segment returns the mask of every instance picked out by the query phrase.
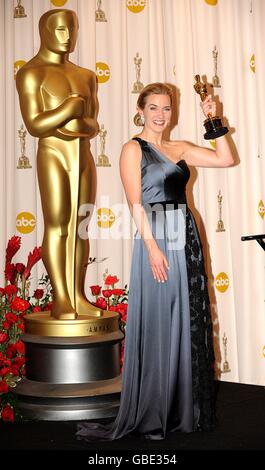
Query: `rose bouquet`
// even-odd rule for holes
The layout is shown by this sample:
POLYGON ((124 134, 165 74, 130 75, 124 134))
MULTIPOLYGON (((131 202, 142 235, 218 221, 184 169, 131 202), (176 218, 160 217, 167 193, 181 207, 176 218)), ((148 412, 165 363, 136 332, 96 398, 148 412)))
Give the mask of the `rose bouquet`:
POLYGON ((17 236, 13 236, 8 242, 6 250, 5 269, 5 287, 0 287, 0 421, 12 421, 19 417, 18 408, 16 404, 16 398, 12 390, 25 373, 24 343, 20 339, 21 335, 24 331, 24 318, 27 313, 34 311, 38 308, 42 298, 44 307, 47 300, 44 295, 44 289, 37 289, 31 298, 29 294, 30 276, 32 268, 41 258, 41 248, 34 247, 33 252, 29 253, 26 266, 22 263, 12 263, 13 258, 20 248, 21 244, 21 238, 17 236))
MULTIPOLYGON (((120 327, 124 334, 125 334, 127 316, 128 302, 128 294, 127 285, 124 286, 124 288, 116 288, 115 286, 120 280, 115 276, 105 274, 103 277, 104 287, 98 285, 94 285, 90 286, 91 292, 95 298, 92 303, 96 306, 103 310, 116 311, 119 315, 120 323, 120 327)), ((122 341, 121 346, 121 369, 122 369, 124 357, 124 341, 122 341)))

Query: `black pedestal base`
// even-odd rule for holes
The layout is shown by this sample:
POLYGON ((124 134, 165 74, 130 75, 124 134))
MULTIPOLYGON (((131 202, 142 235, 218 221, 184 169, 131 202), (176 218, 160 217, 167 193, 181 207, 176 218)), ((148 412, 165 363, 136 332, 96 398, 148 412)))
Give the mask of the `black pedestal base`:
POLYGON ((26 368, 26 377, 15 387, 19 402, 20 411, 24 419, 50 420, 74 420, 107 418, 116 416, 118 410, 121 386, 120 367, 120 343, 124 337, 123 333, 119 330, 115 332, 103 335, 84 337, 52 337, 27 334, 21 336, 25 344, 26 368))

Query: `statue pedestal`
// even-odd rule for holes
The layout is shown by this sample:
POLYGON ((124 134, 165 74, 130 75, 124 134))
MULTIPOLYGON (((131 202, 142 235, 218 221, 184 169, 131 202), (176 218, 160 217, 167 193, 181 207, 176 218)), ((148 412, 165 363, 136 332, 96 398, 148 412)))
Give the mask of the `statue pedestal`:
POLYGON ((113 379, 81 384, 55 384, 32 381, 24 378, 18 385, 16 390, 19 400, 20 411, 24 419, 48 421, 63 421, 108 418, 114 418, 117 414, 120 402, 121 378, 120 376, 113 379))
POLYGON ((107 332, 103 328, 104 318, 95 319, 89 318, 87 328, 84 327, 85 318, 74 320, 59 321, 62 330, 58 330, 58 320, 54 320, 45 313, 47 319, 43 319, 43 314, 39 314, 40 319, 36 318, 36 314, 28 314, 26 322, 26 331, 39 329, 42 331, 46 323, 47 331, 46 336, 27 331, 21 338, 25 344, 26 368, 26 377, 17 385, 16 390, 22 417, 26 419, 49 420, 72 420, 93 419, 115 417, 118 411, 121 386, 120 365, 120 343, 124 337, 123 333, 118 329, 118 314, 114 312, 106 312, 106 326, 111 321, 112 331, 107 332), (102 327, 102 334, 92 333, 81 336, 80 328, 87 332, 91 327, 90 322, 99 322, 98 326, 102 327), (51 336, 52 322, 56 331, 71 331, 70 325, 74 323, 72 336, 51 336), (31 315, 33 320, 31 325, 31 315))

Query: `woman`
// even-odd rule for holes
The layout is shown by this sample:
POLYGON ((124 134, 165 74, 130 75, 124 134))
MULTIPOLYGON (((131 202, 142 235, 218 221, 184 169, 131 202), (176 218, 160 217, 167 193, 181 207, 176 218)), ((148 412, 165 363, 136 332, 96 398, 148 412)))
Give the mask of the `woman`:
MULTIPOLYGON (((78 437, 90 440, 94 438, 117 439, 129 433, 137 433, 149 439, 163 439, 169 431, 191 432, 200 429, 210 429, 214 422, 214 391, 212 327, 201 243, 195 221, 186 203, 185 188, 190 175, 188 166, 215 167, 227 167, 233 164, 232 154, 225 136, 216 139, 216 152, 181 141, 163 141, 163 134, 170 122, 172 111, 172 90, 167 84, 155 83, 145 87, 137 100, 138 111, 134 122, 143 126, 142 132, 123 146, 120 161, 120 172, 129 207, 138 230, 135 238, 130 281, 128 315, 125 346, 125 357, 120 409, 116 421, 108 427, 90 423, 79 425, 78 437)), ((202 104, 203 114, 215 116, 216 106, 209 95, 202 104)))

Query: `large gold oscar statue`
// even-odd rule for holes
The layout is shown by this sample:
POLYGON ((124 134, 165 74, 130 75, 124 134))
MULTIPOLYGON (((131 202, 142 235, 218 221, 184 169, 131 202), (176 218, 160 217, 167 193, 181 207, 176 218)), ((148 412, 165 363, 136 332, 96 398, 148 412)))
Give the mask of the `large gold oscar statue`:
POLYGON ((63 9, 52 9, 40 17, 39 26, 41 43, 38 53, 18 71, 16 81, 22 115, 29 134, 38 137, 37 169, 44 220, 44 236, 42 248, 42 257, 53 288, 53 306, 50 314, 40 312, 27 315, 25 320, 26 328, 23 338, 26 346, 27 365, 26 376, 16 390, 21 397, 21 409, 24 416, 39 419, 77 419, 98 416, 110 416, 116 413, 119 402, 117 398, 120 388, 119 346, 123 336, 119 329, 119 315, 115 312, 99 310, 87 300, 84 291, 85 268, 89 254, 89 241, 78 236, 78 226, 82 219, 79 215, 79 207, 84 204, 94 204, 96 193, 96 168, 90 149, 90 139, 96 136, 99 130, 97 119, 98 110, 96 73, 69 62, 69 55, 75 48, 78 30, 78 20, 74 11, 63 9), (101 396, 100 402, 95 409, 94 396, 101 396))
POLYGON ((42 16, 40 22, 41 45, 39 52, 18 72, 16 80, 22 114, 28 130, 33 136, 39 137, 37 164, 38 177, 45 225, 45 229, 42 250, 42 257, 53 287, 53 301, 52 316, 61 319, 75 319, 79 315, 99 316, 103 313, 87 301, 84 292, 85 265, 89 255, 89 242, 78 237, 77 233, 79 221, 78 208, 83 204, 94 204, 96 191, 96 174, 94 161, 90 149, 90 139, 97 135, 99 128, 97 121, 98 108, 96 76, 94 72, 77 66, 68 60, 69 53, 73 51, 76 43, 78 27, 77 17, 72 10, 50 10, 42 16))

